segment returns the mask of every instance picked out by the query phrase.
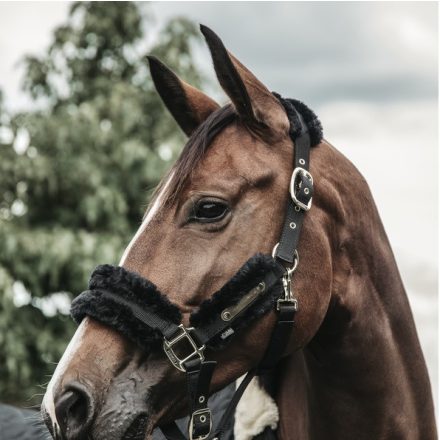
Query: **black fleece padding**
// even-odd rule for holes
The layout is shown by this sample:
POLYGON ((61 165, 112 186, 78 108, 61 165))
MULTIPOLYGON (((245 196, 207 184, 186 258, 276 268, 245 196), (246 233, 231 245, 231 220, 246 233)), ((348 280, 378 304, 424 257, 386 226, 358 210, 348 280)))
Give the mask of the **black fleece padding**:
POLYGON ((114 293, 142 308, 149 309, 161 317, 178 325, 181 321, 181 313, 177 306, 171 303, 165 295, 161 294, 155 285, 134 272, 130 272, 121 267, 109 265, 100 265, 92 273, 89 284, 89 289, 73 300, 71 308, 71 315, 78 324, 87 315, 119 331, 146 351, 156 349, 162 341, 162 336, 160 332, 142 324, 139 320, 134 319, 129 308, 102 295, 103 291, 114 293))
MULTIPOLYGON (((88 290, 79 295, 72 303, 71 314, 74 320, 78 323, 87 315, 119 331, 146 351, 157 349, 164 337, 160 332, 146 325, 134 317, 129 307, 114 300, 106 292, 117 295, 133 304, 177 325, 181 323, 181 314, 177 306, 169 301, 167 297, 159 291, 154 284, 135 273, 128 271, 121 267, 106 265, 101 265, 96 268, 91 277, 88 290)), ((270 271, 279 272, 276 261, 269 255, 258 254, 248 260, 232 278, 218 291, 209 299, 202 302, 199 308, 191 314, 190 321, 191 325, 203 331, 203 327, 211 323, 218 318, 223 310, 238 303, 242 297, 258 284, 270 271)), ((265 292, 253 303, 239 315, 239 319, 230 322, 230 326, 234 332, 244 327, 273 308, 274 304, 280 293, 281 283, 281 278, 272 288, 265 292)), ((231 338, 226 340, 216 337, 207 344, 210 348, 216 349, 224 347, 231 338)))
POLYGON ((277 92, 273 92, 273 94, 281 103, 285 109, 290 122, 290 128, 289 133, 294 141, 301 133, 301 125, 297 115, 294 109, 299 113, 300 113, 308 129, 309 135, 310 135, 311 147, 313 147, 319 144, 323 138, 323 130, 322 125, 316 114, 304 103, 295 99, 281 97, 277 92))
MULTIPOLYGON (((215 320, 225 308, 231 307, 239 302, 241 298, 259 283, 269 271, 278 271, 277 262, 270 255, 257 254, 247 261, 240 269, 220 290, 215 293, 208 299, 202 302, 199 308, 190 315, 190 325, 197 328, 202 328, 215 320)), ((253 321, 262 316, 270 310, 274 308, 274 304, 279 297, 282 286, 281 277, 278 282, 269 291, 265 291, 259 298, 240 314, 239 318, 231 323, 231 327, 236 331, 248 326, 253 321)), ((231 338, 223 340, 218 337, 206 344, 213 349, 223 348, 231 338)))

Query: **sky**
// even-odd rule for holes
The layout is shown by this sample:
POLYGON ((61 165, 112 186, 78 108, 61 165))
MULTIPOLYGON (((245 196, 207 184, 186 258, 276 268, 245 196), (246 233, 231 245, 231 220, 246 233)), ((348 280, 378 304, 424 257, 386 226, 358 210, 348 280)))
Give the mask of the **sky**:
MULTIPOLYGON (((437 4, 433 2, 289 2, 278 3, 259 2, 162 2, 149 5, 157 20, 156 31, 170 17, 182 15, 209 26, 219 34, 226 46, 270 88, 285 96, 302 100, 316 112, 322 121, 325 137, 351 160, 368 181, 393 248, 411 302, 434 387, 437 395, 437 330, 438 326, 437 289, 438 246, 438 45, 437 4)), ((0 86, 5 93, 7 107, 13 110, 26 109, 32 104, 20 91, 21 69, 19 62, 25 53, 41 54, 50 42, 52 30, 65 19, 69 5, 66 1, 51 2, 0 2, 0 86)), ((226 100, 215 80, 208 49, 201 45, 196 48, 197 66, 213 81, 208 90, 219 101, 226 100)))

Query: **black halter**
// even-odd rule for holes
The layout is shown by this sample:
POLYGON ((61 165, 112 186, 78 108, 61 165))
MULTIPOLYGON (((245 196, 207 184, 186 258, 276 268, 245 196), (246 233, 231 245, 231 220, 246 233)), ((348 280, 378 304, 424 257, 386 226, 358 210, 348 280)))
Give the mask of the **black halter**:
MULTIPOLYGON (((295 145, 294 166, 290 186, 290 197, 288 201, 282 235, 271 256, 258 254, 248 260, 228 282, 190 316, 191 327, 185 327, 181 322, 181 314, 178 308, 149 281, 123 268, 108 265, 98 266, 92 274, 88 290, 79 295, 72 303, 71 314, 78 323, 87 315, 116 329, 135 342, 144 350, 148 351, 162 348, 173 366, 186 374, 190 408, 190 420, 188 430, 190 440, 221 439, 224 433, 228 431, 236 407, 247 386, 254 376, 274 367, 283 354, 290 336, 298 303, 292 292, 292 276, 298 264, 297 246, 304 215, 311 207, 313 192, 313 179, 309 171, 310 147, 320 142, 322 135, 320 124, 314 113, 298 101, 284 99, 275 94, 286 110, 290 123, 290 135, 295 145), (204 360, 206 347, 213 350, 225 347, 238 330, 275 308, 277 313, 277 321, 266 352, 258 366, 249 371, 235 393, 216 430, 212 433, 212 415, 207 405, 210 385, 216 362, 204 360), (294 265, 287 269, 283 264, 294 265)), ((174 422, 160 428, 168 440, 187 440, 174 422)))

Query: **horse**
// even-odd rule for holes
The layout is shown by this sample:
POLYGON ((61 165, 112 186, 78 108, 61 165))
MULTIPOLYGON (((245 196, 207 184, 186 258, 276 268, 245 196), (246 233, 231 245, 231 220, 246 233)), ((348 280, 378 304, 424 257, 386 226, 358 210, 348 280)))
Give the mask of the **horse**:
MULTIPOLYGON (((297 249, 298 265, 291 284, 298 306, 293 330, 288 332, 282 356, 264 376, 253 380, 252 394, 245 394, 236 413, 236 425, 246 414, 252 418, 259 401, 265 399, 272 414, 268 421, 279 440, 382 439, 434 440, 437 436, 430 382, 405 290, 386 234, 367 183, 355 166, 325 139, 319 138, 310 152, 310 172, 314 180, 313 205, 305 217, 297 249)), ((175 164, 159 185, 140 226, 122 256, 119 267, 153 283, 181 313, 184 326, 189 325, 190 315, 226 283, 251 256, 258 254, 270 255, 281 234, 297 146, 290 136, 291 125, 285 108, 269 89, 225 47, 221 39, 206 26, 201 26, 219 83, 232 102, 223 106, 187 83, 154 57, 148 57, 152 78, 162 100, 189 139, 175 164)), ((55 438, 109 440, 151 438, 153 430, 189 413, 184 374, 168 360, 162 350, 144 350, 120 331, 87 315, 81 322, 53 374, 42 403, 42 415, 55 438)), ((217 363, 209 390, 212 394, 234 382, 258 365, 265 354, 278 318, 273 308, 244 327, 224 349, 206 351, 206 356, 217 363)), ((264 423, 256 431, 235 429, 236 438, 247 440, 265 431, 264 423)), ((306 120, 306 107, 296 106, 306 120)))

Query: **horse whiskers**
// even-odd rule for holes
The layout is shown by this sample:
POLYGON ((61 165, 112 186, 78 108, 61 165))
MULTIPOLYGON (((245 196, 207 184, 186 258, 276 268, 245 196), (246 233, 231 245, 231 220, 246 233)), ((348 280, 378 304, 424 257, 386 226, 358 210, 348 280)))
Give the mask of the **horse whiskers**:
MULTIPOLYGON (((40 398, 44 396, 44 393, 36 393, 34 394, 27 399, 27 401, 30 401, 37 397, 41 397, 40 398)), ((33 404, 32 406, 34 406, 33 404)))
POLYGON ((39 410, 40 408, 40 404, 33 404, 35 405, 25 406, 24 405, 23 409, 34 410, 39 410))

